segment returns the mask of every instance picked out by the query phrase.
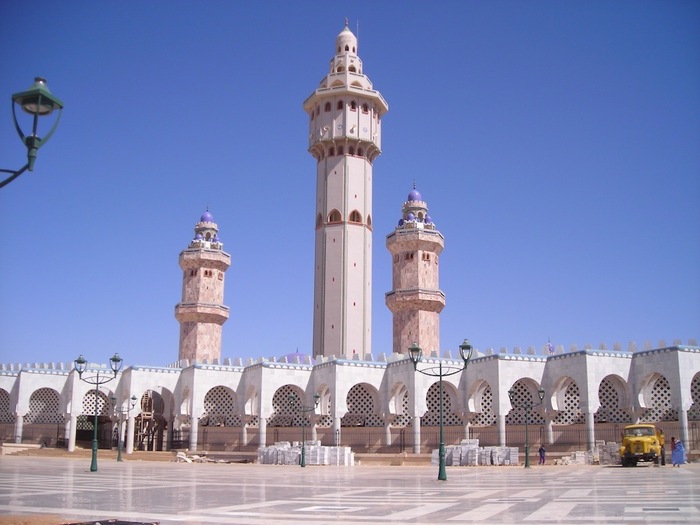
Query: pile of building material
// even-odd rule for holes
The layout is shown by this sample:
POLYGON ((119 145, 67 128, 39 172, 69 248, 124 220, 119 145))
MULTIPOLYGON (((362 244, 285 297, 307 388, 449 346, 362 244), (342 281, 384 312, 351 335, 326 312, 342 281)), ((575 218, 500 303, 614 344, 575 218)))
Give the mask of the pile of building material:
POLYGON ((608 442, 597 446, 598 454, 598 461, 600 465, 615 465, 620 464, 620 451, 619 453, 620 444, 613 442, 608 442))
MULTIPOLYGON (((306 441, 304 453, 306 465, 328 465, 351 466, 355 465, 354 454, 349 447, 332 447, 322 446, 319 441, 306 441)), ((286 442, 277 442, 271 446, 258 448, 258 463, 263 464, 292 465, 300 465, 301 443, 297 442, 292 443, 286 442)))
POLYGON ((594 465, 594 451, 575 451, 569 456, 564 456, 558 459, 553 460, 555 465, 594 465))
MULTIPOLYGON (((506 466, 518 464, 518 451, 517 447, 479 447, 479 443, 478 439, 466 439, 461 441, 460 446, 445 446, 445 462, 446 466, 477 466, 481 465, 506 466)), ((432 450, 431 461, 433 465, 439 465, 439 450, 432 450)))

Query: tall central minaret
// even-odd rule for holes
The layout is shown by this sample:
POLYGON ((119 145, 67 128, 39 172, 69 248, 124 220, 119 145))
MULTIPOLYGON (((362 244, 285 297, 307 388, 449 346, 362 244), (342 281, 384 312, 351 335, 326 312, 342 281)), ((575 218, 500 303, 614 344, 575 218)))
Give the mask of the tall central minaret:
POLYGON ((313 354, 349 358, 371 352, 372 216, 372 163, 381 152, 381 116, 388 111, 388 104, 363 72, 362 62, 357 54, 357 39, 347 26, 347 19, 346 26, 337 37, 329 72, 303 106, 309 117, 309 151, 317 161, 314 304, 313 354))

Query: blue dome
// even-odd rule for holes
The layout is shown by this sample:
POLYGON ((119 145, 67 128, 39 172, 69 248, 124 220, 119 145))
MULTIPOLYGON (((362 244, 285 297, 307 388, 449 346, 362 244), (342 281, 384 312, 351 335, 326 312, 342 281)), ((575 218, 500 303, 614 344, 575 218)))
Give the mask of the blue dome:
POLYGON ((202 234, 201 233, 197 233, 195 237, 196 240, 202 240, 203 238, 202 234))
POLYGON ((213 242, 219 243, 220 242, 221 242, 218 236, 218 235, 215 234, 214 239, 213 237, 213 242))
POLYGON ((207 211, 201 216, 200 221, 201 222, 214 222, 214 219, 212 215, 209 211, 207 211))
POLYGON ((404 220, 403 219, 399 219, 398 224, 398 226, 403 226, 404 222, 404 220))
POLYGON ((406 220, 410 221, 414 221, 415 219, 415 215, 411 212, 409 212, 406 217, 406 220))
POLYGON ((421 201, 423 200, 421 194, 415 189, 413 189, 408 195, 407 201, 421 201))
POLYGON ((432 220, 430 216, 426 216, 425 219, 425 223, 428 224, 432 224, 432 220))

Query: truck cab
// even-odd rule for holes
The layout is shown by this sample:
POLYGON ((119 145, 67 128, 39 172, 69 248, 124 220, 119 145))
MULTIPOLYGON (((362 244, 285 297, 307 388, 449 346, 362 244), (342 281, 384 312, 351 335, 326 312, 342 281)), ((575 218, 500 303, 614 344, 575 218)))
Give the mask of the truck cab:
POLYGON ((663 431, 652 424, 636 424, 626 426, 622 433, 622 442, 620 448, 620 458, 622 467, 632 466, 636 466, 638 462, 653 462, 658 466, 660 458, 663 462, 665 441, 663 431))

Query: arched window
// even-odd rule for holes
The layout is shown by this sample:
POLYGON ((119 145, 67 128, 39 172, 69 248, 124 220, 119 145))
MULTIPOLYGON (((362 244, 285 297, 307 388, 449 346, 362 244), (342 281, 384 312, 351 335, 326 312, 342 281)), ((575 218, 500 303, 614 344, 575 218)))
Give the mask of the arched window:
POLYGON ((350 222, 355 223, 361 224, 362 222, 361 214, 356 210, 354 210, 350 213, 349 220, 350 222))
POLYGON ((348 70, 351 72, 355 73, 356 71, 356 69, 354 65, 350 65, 352 66, 349 66, 348 70))
POLYGON ((356 111, 357 109, 357 105, 356 101, 351 101, 350 105, 350 109, 353 111, 356 111))
POLYGON ((363 150, 362 148, 358 148, 357 153, 358 156, 363 156, 363 150))
POLYGON ((345 51, 349 51, 350 50, 349 45, 346 45, 345 47, 345 51))
POLYGON ((366 103, 362 105, 362 112, 366 114, 368 113, 368 103, 367 105, 366 103))
POLYGON ((344 147, 342 146, 338 146, 338 155, 344 155, 344 147))
POLYGON ((331 223, 338 223, 342 222, 342 217, 340 213, 336 208, 329 213, 328 222, 331 223))
POLYGON ((322 216, 320 213, 317 215, 316 222, 316 229, 320 228, 322 226, 323 222, 322 216))
POLYGON ((370 229, 372 226, 372 222, 371 215, 368 215, 367 218, 367 225, 370 229))
POLYGON ((349 155, 354 155, 354 147, 350 146, 349 149, 349 155))
POLYGON ((330 112, 331 110, 331 103, 327 101, 324 107, 324 112, 330 112))
POLYGON ((342 66, 338 66, 337 71, 339 73, 344 71, 344 67, 342 66))
POLYGON ((335 148, 333 147, 331 147, 329 151, 329 156, 335 156, 335 148))
POLYGON ((337 104, 337 109, 342 111, 344 104, 342 100, 339 100, 337 104))

